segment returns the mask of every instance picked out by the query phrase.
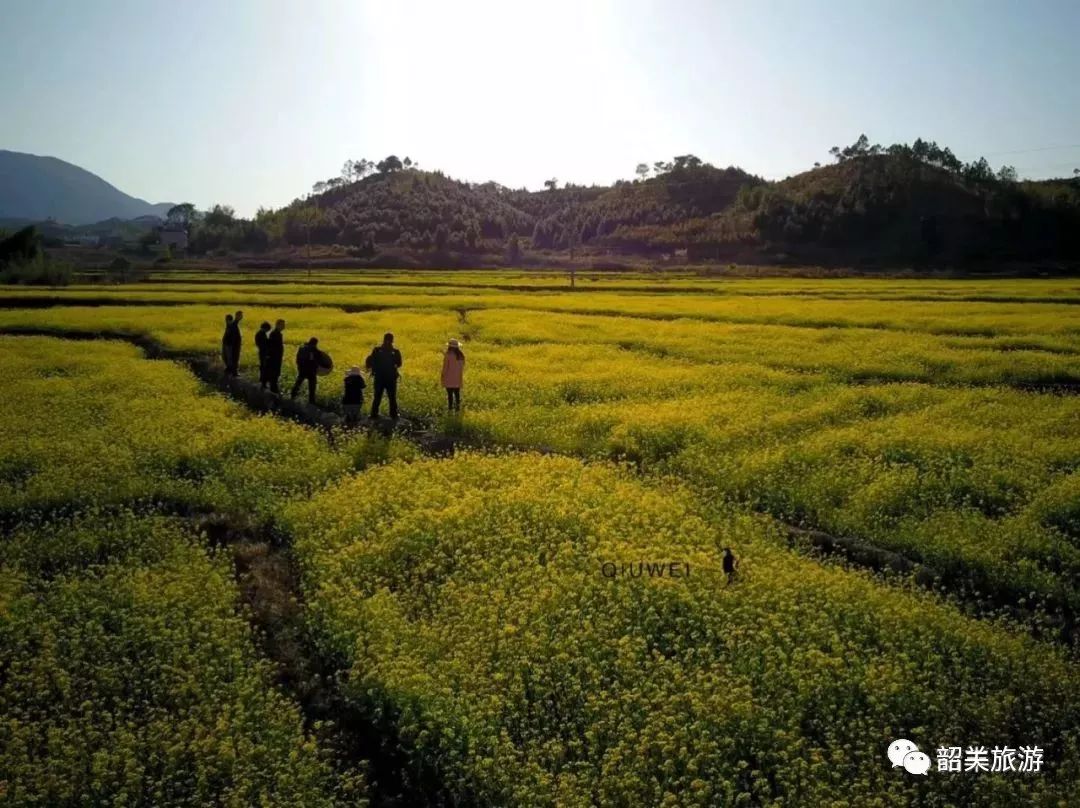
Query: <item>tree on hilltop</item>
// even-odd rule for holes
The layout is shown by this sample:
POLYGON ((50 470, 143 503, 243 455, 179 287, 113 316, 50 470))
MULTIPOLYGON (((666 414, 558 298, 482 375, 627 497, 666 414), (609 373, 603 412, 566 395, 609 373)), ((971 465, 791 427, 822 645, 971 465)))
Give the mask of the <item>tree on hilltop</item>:
POLYGON ((868 138, 865 134, 860 134, 859 138, 852 144, 843 148, 836 146, 832 147, 828 152, 839 162, 844 162, 845 160, 874 155, 881 153, 882 149, 879 144, 870 145, 868 138))
POLYGON ((702 165, 701 159, 691 154, 673 157, 673 168, 677 170, 697 168, 702 165))
POLYGON ((963 177, 968 181, 975 184, 981 183, 986 184, 995 181, 995 175, 987 160, 981 156, 979 160, 966 164, 963 169, 963 177))
POLYGON ((387 174, 402 170, 403 164, 401 160, 395 155, 390 155, 376 165, 376 170, 382 174, 387 174))
POLYGON ((1018 181, 1018 173, 1014 166, 1002 165, 997 174, 997 179, 1002 182, 1006 182, 1013 183, 1018 181))
POLYGON ((375 163, 364 158, 352 161, 352 176, 355 181, 359 181, 372 172, 375 168, 375 163))

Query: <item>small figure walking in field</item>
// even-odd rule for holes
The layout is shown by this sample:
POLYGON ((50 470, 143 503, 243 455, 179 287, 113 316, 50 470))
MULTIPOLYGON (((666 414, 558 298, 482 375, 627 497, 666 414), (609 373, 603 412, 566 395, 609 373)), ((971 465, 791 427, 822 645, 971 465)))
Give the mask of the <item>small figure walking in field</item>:
POLYGON ((450 339, 448 344, 444 359, 441 377, 442 386, 446 389, 448 404, 448 412, 460 412, 460 392, 463 381, 463 374, 465 363, 465 356, 460 347, 458 339, 450 339))
POLYGON ((321 353, 318 347, 318 338, 312 337, 308 342, 299 348, 296 357, 297 376, 289 397, 295 399, 305 379, 308 385, 308 400, 310 404, 315 404, 316 400, 317 375, 321 362, 321 353))
POLYGON ((360 417, 364 402, 364 390, 366 386, 361 369, 357 366, 353 366, 346 372, 344 380, 344 391, 342 402, 346 424, 356 424, 360 417))
POLYGON ((225 330, 222 341, 222 353, 227 375, 238 376, 242 339, 242 335, 239 327, 243 316, 243 311, 238 311, 233 315, 227 315, 225 330))
POLYGON ((391 419, 398 419, 397 384, 400 375, 399 369, 402 365, 402 357, 400 351, 394 347, 394 337, 392 333, 385 333, 382 345, 375 347, 366 360, 366 367, 373 374, 374 388, 371 413, 370 417, 376 420, 379 416, 379 410, 384 392, 388 398, 391 419))
POLYGON ((259 363, 259 371, 260 385, 263 390, 267 389, 269 381, 267 372, 268 368, 269 344, 269 333, 271 329, 270 323, 264 321, 256 333, 254 338, 257 350, 259 363))
POLYGON ((279 379, 281 374, 284 354, 283 332, 286 322, 282 319, 277 319, 274 329, 267 336, 265 380, 273 394, 279 394, 279 379))
POLYGON ((727 585, 733 583, 737 567, 739 563, 729 547, 723 549, 722 567, 727 579, 727 585))

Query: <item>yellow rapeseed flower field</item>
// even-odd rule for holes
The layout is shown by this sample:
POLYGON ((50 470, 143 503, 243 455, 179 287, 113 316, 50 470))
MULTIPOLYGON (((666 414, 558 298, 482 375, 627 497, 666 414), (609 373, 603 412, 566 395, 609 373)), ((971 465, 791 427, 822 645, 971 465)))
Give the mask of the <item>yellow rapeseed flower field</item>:
POLYGON ((972 804, 988 794, 999 804, 1075 797, 1080 681, 1076 667, 1056 650, 957 613, 928 596, 889 591, 862 576, 824 567, 775 548, 756 522, 734 512, 705 520, 693 497, 676 486, 648 486, 610 465, 525 454, 501 456, 458 455, 455 459, 380 467, 286 509, 285 524, 294 535, 311 615, 333 650, 351 661, 348 691, 359 703, 394 714, 417 766, 440 760, 456 787, 487 805, 727 805, 741 801, 804 805, 913 805, 931 796, 953 804, 972 804), (1055 751, 1057 779, 927 782, 895 778, 880 758, 891 737, 910 735, 941 746, 963 738, 1041 739, 1055 751), (719 568, 719 546, 735 545, 746 560, 736 586, 728 586, 719 568), (653 571, 632 575, 641 562, 653 571))
POLYGON ((404 781, 463 803, 495 805, 1065 805, 1080 800, 1080 671, 1065 631, 1080 609, 1080 285, 1068 280, 744 279, 581 273, 572 292, 560 273, 490 272, 252 273, 181 270, 130 285, 0 290, 0 373, 12 382, 0 404, 0 520, 6 532, 0 559, 0 793, 28 806, 83 799, 116 804, 332 804, 364 801, 364 782, 331 765, 332 751, 304 731, 293 695, 279 690, 252 640, 226 563, 191 526, 198 513, 269 531, 297 566, 307 633, 324 659, 343 665, 341 697, 391 744, 404 781), (241 376, 258 379, 252 334, 261 320, 287 319, 284 385, 292 384, 295 348, 313 335, 335 359, 336 372, 320 379, 318 406, 340 411, 341 370, 362 360, 386 330, 405 354, 399 397, 412 424, 471 443, 475 450, 421 462, 405 438, 313 430, 270 415, 256 416, 195 380, 182 359, 217 357, 225 313, 245 310, 241 376), (1046 757, 1043 772, 912 776, 890 767, 883 750, 897 736, 913 739, 934 759, 938 745, 1040 745, 1046 757), (818 529, 925 565, 943 576, 936 592, 808 555, 787 540, 788 526, 818 529), (460 339, 467 357, 462 415, 447 416, 439 375, 447 339, 460 339), (732 545, 743 563, 732 585, 718 569, 720 548, 732 545), (122 338, 154 341, 170 358, 149 360, 122 338), (1012 608, 1019 622, 992 617, 991 604, 1012 608))

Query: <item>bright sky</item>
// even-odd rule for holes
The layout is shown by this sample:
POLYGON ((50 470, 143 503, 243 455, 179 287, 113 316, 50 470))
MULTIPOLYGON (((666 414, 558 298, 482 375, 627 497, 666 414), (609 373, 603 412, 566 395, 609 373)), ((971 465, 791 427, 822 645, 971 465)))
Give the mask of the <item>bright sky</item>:
POLYGON ((881 144, 927 137, 952 148, 963 160, 986 155, 993 165, 1014 164, 1023 176, 1069 175, 1080 163, 1080 5, 1076 0, 842 0, 802 1, 642 0, 370 0, 189 0, 183 3, 148 0, 1 0, 0 148, 57 156, 93 171, 126 192, 153 201, 193 201, 200 209, 221 201, 250 216, 259 205, 280 206, 338 172, 346 158, 406 156, 458 178, 537 188, 550 176, 585 184, 632 177, 635 165, 689 152, 717 165, 735 164, 771 179, 827 162, 830 146, 849 144, 862 132, 881 144))

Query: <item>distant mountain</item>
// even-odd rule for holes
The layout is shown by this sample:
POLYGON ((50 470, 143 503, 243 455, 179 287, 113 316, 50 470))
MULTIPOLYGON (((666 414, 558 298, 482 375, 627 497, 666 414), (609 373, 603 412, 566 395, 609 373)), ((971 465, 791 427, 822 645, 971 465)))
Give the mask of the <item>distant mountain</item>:
POLYGON ((54 219, 58 222, 73 225, 88 224, 114 218, 128 220, 143 216, 164 217, 172 203, 153 204, 126 194, 94 174, 60 159, 4 150, 0 150, 0 218, 39 221, 54 219))

